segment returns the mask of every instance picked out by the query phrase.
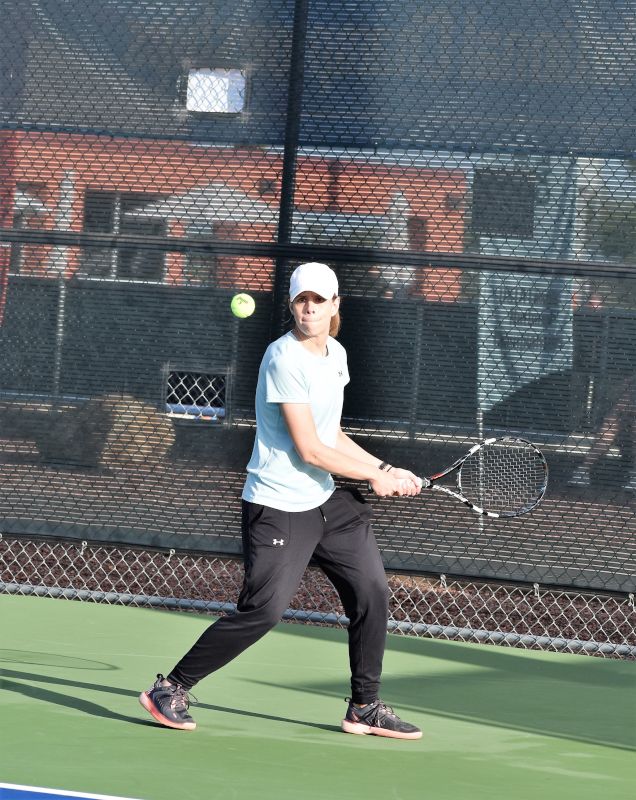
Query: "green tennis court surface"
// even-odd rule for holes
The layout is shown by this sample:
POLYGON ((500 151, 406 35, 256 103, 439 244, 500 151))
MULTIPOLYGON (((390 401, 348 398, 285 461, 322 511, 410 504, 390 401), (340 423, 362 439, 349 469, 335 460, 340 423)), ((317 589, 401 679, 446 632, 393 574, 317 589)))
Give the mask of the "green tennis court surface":
POLYGON ((167 672, 211 620, 202 616, 46 599, 0 596, 0 783, 149 800, 181 800, 219 798, 255 798, 259 800, 377 799, 494 800, 633 799, 636 737, 636 666, 630 662, 389 636, 382 696, 403 716, 424 729, 424 738, 411 742, 345 735, 338 729, 349 687, 346 636, 344 631, 283 624, 231 664, 194 688, 199 702, 192 710, 199 727, 192 733, 162 729, 138 705, 137 694, 150 685, 157 671, 167 672))

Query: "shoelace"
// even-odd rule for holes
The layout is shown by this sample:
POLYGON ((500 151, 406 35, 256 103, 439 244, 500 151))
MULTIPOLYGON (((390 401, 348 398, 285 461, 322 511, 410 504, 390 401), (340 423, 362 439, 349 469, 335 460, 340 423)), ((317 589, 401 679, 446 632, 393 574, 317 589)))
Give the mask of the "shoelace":
MULTIPOLYGON (((179 685, 175 686, 171 696, 170 705, 171 709, 178 712, 181 711, 188 711, 191 701, 189 694, 179 685)), ((196 697, 192 696, 192 700, 194 703, 198 702, 196 697)))
POLYGON ((394 717, 396 716, 392 708, 392 707, 385 705, 382 701, 378 701, 370 716, 370 718, 376 726, 381 727, 380 723, 382 722, 382 718, 389 716, 394 717))
POLYGON ((376 727, 381 727, 382 718, 389 716, 396 717, 394 710, 379 699, 370 709, 354 707, 354 712, 359 719, 363 719, 366 723, 376 727))

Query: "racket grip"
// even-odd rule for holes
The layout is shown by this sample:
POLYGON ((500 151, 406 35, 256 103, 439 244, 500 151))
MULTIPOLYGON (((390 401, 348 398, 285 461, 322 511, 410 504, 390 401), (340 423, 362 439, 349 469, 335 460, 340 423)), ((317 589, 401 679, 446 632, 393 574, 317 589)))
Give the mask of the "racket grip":
MULTIPOLYGON (((417 477, 417 482, 419 486, 420 489, 429 487, 431 484, 430 480, 427 478, 417 477)), ((405 478, 403 482, 407 480, 405 478)))

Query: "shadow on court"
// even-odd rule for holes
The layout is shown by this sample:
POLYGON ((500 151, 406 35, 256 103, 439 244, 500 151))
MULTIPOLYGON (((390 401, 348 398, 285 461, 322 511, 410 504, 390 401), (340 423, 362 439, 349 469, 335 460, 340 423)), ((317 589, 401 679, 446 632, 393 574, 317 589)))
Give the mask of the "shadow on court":
MULTIPOLYGON (((521 667, 528 671, 536 670, 542 677, 600 687, 615 686, 636 689, 636 664, 632 661, 580 655, 549 653, 537 650, 533 651, 510 647, 457 642, 390 634, 387 639, 386 652, 410 654, 438 661, 444 672, 450 667, 457 665, 514 672, 521 667)), ((312 637, 312 627, 285 623, 277 629, 280 633, 298 637, 312 637)), ((345 634, 342 630, 322 628, 320 637, 340 644, 345 634)))
MULTIPOLYGON (((17 693, 29 698, 76 710, 91 715, 144 726, 162 727, 151 719, 123 715, 112 711, 106 706, 77 698, 74 694, 68 694, 30 685, 34 683, 45 683, 57 686, 64 686, 74 690, 80 689, 127 697, 136 703, 139 692, 100 684, 90 683, 31 673, 2 669, 0 673, 0 689, 17 693), (28 683, 17 683, 22 680, 28 683)), ((314 723, 310 721, 266 714, 239 709, 197 702, 196 707, 208 710, 245 717, 250 717, 270 721, 281 722, 328 731, 340 730, 339 726, 314 723)), ((140 714, 146 713, 140 710, 140 714)))
MULTIPOLYGON (((382 689, 382 696, 400 711, 414 711, 449 718, 631 750, 636 748, 636 670, 632 662, 573 655, 560 655, 509 648, 420 639, 416 642, 406 637, 392 635, 388 637, 382 689), (400 654, 423 661, 421 674, 400 675, 400 654)), ((300 692, 339 698, 342 694, 329 683, 309 682, 287 688, 300 692)), ((311 630, 300 626, 283 625, 278 629, 287 635, 301 638, 312 635, 311 630)), ((342 642, 343 631, 323 629, 322 638, 342 642)), ((262 686, 275 686, 265 681, 251 681, 262 686)))
MULTIPOLYGON (((628 750, 636 748, 636 671, 632 662, 389 635, 381 696, 406 718, 412 713, 628 750)), ((0 669, 0 689, 31 700, 122 723, 157 727, 137 704, 138 692, 147 687, 148 674, 135 686, 140 665, 145 673, 154 656, 129 655, 151 651, 157 640, 189 643, 212 618, 134 609, 104 607, 37 599, 3 598, 9 631, 13 626, 12 650, 0 650, 0 659, 9 669, 0 669), (42 645, 55 630, 54 649, 94 656, 97 660, 47 652, 42 645), (98 673, 110 675, 126 666, 118 687, 99 679, 98 673), (92 671, 89 681, 77 680, 78 670, 92 671), (90 620, 94 634, 77 635, 90 620), (38 650, 26 650, 27 640, 39 643, 38 650)), ((239 676, 241 693, 237 703, 249 709, 200 702, 194 708, 218 713, 239 719, 290 724, 292 731, 316 729, 329 732, 340 729, 337 724, 321 724, 320 698, 342 702, 348 687, 346 631, 282 623, 264 645, 268 665, 230 665, 205 681, 204 696, 215 699, 215 686, 225 687, 239 676), (300 697, 289 716, 278 715, 271 705, 274 692, 300 697)), ((180 644, 172 655, 177 656, 182 648, 180 644)))
MULTIPOLYGON (((605 668, 608 662, 581 656, 564 657, 560 662, 548 661, 539 654, 470 646, 458 646, 441 642, 420 641, 416 657, 429 661, 421 675, 404 676, 386 671, 382 694, 402 712, 415 711, 448 718, 631 750, 636 747, 636 728, 633 693, 636 683, 636 673, 631 664, 611 663, 611 669, 605 668)), ((77 690, 128 697, 135 703, 139 691, 35 673, 4 669, 0 673, 0 688, 40 701, 66 707, 91 715, 144 726, 158 726, 153 721, 114 712, 110 707, 76 697, 77 690), (31 685, 35 683, 71 689, 68 693, 31 685)), ((207 703, 196 703, 196 708, 329 731, 339 727, 207 703)), ((307 695, 342 699, 342 682, 308 682, 283 688, 307 695)), ((390 636, 386 657, 395 652, 405 651, 413 655, 412 645, 390 636)), ((246 679, 249 683, 269 689, 281 688, 279 684, 262 680, 246 679)), ((287 630, 283 631, 299 637, 311 636, 311 631, 287 630)), ((326 636, 342 643, 342 633, 332 631, 326 636)))
POLYGON ((44 652, 24 650, 14 650, 1 648, 0 653, 0 662, 8 662, 14 664, 30 664, 40 666, 62 667, 66 669, 98 671, 110 671, 117 670, 118 666, 99 661, 44 652))
MULTIPOLYGON (((14 692, 28 698, 72 709, 89 715, 117 720, 128 723, 153 726, 153 722, 116 713, 103 706, 77 697, 72 694, 67 694, 31 685, 30 683, 19 683, 14 680, 6 679, 11 677, 26 681, 45 681, 57 684, 61 683, 79 688, 83 685, 77 682, 54 680, 44 676, 16 672, 9 670, 3 670, 0 679, 0 688, 6 691, 14 692)), ((98 690, 111 688, 90 684, 85 686, 98 690)))

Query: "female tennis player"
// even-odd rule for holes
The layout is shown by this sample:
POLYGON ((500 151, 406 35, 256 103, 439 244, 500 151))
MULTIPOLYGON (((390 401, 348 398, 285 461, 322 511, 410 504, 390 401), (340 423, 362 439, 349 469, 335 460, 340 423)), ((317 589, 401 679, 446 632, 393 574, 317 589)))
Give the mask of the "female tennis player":
POLYGON ((165 678, 160 674, 152 687, 140 695, 140 702, 158 722, 168 727, 191 730, 197 726, 189 713, 189 692, 197 682, 235 658, 277 624, 290 603, 312 556, 334 585, 350 621, 348 626, 351 696, 341 727, 345 732, 408 739, 421 738, 421 730, 399 718, 378 696, 387 628, 389 591, 381 557, 371 528, 371 509, 357 490, 336 489, 332 474, 367 482, 378 496, 417 495, 421 489, 417 478, 411 471, 395 468, 361 448, 340 429, 344 387, 349 379, 345 349, 334 338, 340 327, 337 275, 326 265, 312 262, 300 265, 291 276, 289 302, 294 328, 268 346, 261 363, 256 392, 256 436, 242 497, 242 529, 245 576, 235 615, 222 617, 211 625, 165 678))

